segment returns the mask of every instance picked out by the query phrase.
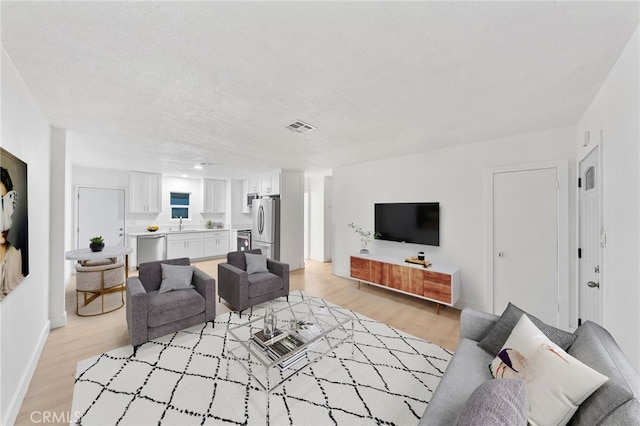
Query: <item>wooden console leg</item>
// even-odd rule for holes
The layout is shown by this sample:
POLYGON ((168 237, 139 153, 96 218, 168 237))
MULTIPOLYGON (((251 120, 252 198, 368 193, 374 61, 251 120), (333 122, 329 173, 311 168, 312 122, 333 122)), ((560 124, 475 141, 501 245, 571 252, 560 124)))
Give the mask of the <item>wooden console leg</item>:
POLYGON ((362 282, 358 281, 358 290, 360 290, 361 283, 362 282))
POLYGON ((441 304, 437 303, 437 315, 441 314, 440 313, 440 305, 441 304))

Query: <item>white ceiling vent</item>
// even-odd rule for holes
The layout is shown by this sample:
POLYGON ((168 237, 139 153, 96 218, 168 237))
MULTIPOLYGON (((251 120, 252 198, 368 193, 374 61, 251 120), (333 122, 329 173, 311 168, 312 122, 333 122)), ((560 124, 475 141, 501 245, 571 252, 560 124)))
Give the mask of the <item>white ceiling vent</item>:
POLYGON ((286 126, 288 129, 299 133, 305 133, 316 129, 316 127, 306 123, 299 120, 298 120, 286 126))

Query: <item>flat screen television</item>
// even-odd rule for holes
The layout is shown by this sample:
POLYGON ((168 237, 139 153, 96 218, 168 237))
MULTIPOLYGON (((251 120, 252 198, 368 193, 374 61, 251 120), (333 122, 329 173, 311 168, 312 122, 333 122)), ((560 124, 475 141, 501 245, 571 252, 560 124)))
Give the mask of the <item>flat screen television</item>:
POLYGON ((439 224, 440 220, 439 203, 435 202, 428 203, 375 203, 375 231, 381 233, 380 240, 384 240, 419 244, 435 246, 439 246, 439 224))

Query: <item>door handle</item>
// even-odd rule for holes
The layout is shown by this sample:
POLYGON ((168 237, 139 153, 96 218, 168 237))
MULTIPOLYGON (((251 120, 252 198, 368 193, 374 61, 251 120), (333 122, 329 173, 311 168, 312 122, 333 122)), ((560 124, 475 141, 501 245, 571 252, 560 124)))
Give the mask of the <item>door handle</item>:
POLYGON ((503 258, 505 254, 503 253, 505 252, 498 252, 498 257, 503 258))
POLYGON ((588 283, 587 281, 587 286, 591 288, 599 288, 600 286, 599 282, 597 282, 589 281, 588 283))

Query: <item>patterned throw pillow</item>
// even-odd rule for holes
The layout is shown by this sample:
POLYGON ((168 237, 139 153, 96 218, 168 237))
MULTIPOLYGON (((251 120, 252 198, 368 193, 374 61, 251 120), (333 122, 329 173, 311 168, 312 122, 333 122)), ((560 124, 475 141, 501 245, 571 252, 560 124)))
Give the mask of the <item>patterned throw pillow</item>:
POLYGON ((532 322, 526 315, 522 315, 503 347, 489 367, 494 378, 519 378, 525 380, 529 407, 528 416, 530 423, 541 425, 563 425, 567 424, 581 403, 608 380, 608 378, 574 358, 548 339, 532 322))

